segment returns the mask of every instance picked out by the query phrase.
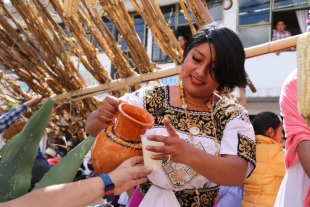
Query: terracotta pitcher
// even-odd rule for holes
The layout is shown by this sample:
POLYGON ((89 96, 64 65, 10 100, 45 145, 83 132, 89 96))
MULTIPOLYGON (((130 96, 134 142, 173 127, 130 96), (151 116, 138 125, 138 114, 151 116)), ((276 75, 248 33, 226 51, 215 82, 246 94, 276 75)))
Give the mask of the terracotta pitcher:
POLYGON ((144 109, 136 106, 125 103, 119 104, 119 112, 117 121, 115 126, 113 125, 108 125, 105 129, 100 132, 96 138, 95 144, 92 150, 91 159, 94 170, 98 173, 108 173, 115 169, 118 166, 125 160, 131 157, 136 156, 142 156, 142 148, 140 135, 145 134, 147 128, 151 128, 154 124, 153 116, 144 109))

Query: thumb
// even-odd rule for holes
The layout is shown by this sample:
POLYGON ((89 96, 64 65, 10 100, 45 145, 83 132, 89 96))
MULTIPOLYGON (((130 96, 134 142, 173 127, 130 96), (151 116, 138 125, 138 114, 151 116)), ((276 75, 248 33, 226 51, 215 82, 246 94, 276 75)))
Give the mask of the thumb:
POLYGON ((168 119, 168 118, 165 117, 163 120, 163 123, 167 131, 169 136, 174 137, 178 136, 175 130, 170 123, 168 119))

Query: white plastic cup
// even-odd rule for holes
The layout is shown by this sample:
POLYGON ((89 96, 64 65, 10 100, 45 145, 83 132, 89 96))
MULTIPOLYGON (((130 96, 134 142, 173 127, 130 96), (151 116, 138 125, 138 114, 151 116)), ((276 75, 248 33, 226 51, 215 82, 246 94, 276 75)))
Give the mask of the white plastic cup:
POLYGON ((149 166, 153 168, 153 170, 160 170, 161 168, 162 160, 154 160, 150 157, 153 155, 160 154, 162 153, 158 153, 146 150, 146 146, 150 145, 151 146, 163 146, 165 145, 163 142, 151 141, 147 139, 147 135, 141 135, 142 148, 143 152, 144 165, 147 166, 149 166))

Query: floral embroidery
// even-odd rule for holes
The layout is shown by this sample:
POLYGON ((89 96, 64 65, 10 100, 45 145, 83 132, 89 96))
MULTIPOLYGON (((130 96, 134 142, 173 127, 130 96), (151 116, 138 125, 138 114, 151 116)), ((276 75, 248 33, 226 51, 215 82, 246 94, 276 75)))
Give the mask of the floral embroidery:
POLYGON ((175 192, 177 199, 181 207, 213 207, 215 200, 219 190, 219 186, 215 186, 207 189, 198 189, 199 191, 199 195, 197 195, 195 191, 197 189, 188 189, 180 191, 175 192))
MULTIPOLYGON (((185 207, 213 207, 215 200, 216 197, 219 191, 219 185, 213 187, 205 189, 201 188, 198 189, 199 193, 199 195, 196 194, 196 189, 188 189, 179 191, 175 191, 175 194, 180 206, 185 207)), ((139 186, 139 190, 142 195, 145 195, 152 184, 149 180, 148 182, 144 183, 139 186)))
POLYGON ((240 133, 238 133, 238 155, 242 157, 253 164, 255 167, 256 159, 256 143, 252 140, 244 135, 240 133))
POLYGON ((180 187, 191 181, 196 175, 196 172, 193 170, 188 166, 182 164, 171 162, 163 164, 163 166, 164 170, 168 176, 169 179, 174 186, 175 188, 180 187))
MULTIPOLYGON (((154 128, 164 128, 162 121, 166 116, 169 119, 170 123, 178 133, 189 135, 186 116, 182 108, 171 106, 169 103, 169 86, 164 86, 160 87, 156 87, 151 89, 147 88, 144 92, 145 95, 143 100, 145 109, 154 116, 154 128)), ((216 139, 220 145, 223 137, 223 134, 226 124, 235 119, 241 119, 246 122, 247 115, 243 107, 225 98, 224 98, 214 107, 213 114, 213 121, 212 121, 210 112, 203 112, 196 124, 200 131, 197 137, 216 141, 216 139)), ((185 207, 189 206, 194 207, 199 205, 198 201, 200 202, 200 206, 209 207, 213 206, 214 200, 217 195, 219 188, 219 186, 206 182, 203 188, 199 189, 199 200, 194 189, 188 189, 174 192, 180 204, 180 206, 185 207)), ((171 185, 171 189, 177 189, 192 181, 198 174, 191 168, 183 164, 164 161, 162 165, 165 173, 171 185)), ((255 164, 255 143, 250 139, 238 133, 238 155, 246 159, 255 164), (253 149, 252 141, 254 145, 254 152, 253 149)), ((152 184, 150 182, 140 185, 140 192, 144 195, 152 184)), ((193 121, 198 116, 199 112, 190 110, 189 111, 193 121)), ((202 143, 195 143, 195 147, 203 151, 206 151, 202 143)), ((190 139, 185 139, 186 142, 190 144, 190 139)))
POLYGON ((186 180, 184 179, 186 175, 186 171, 182 168, 179 167, 179 168, 174 169, 171 174, 170 177, 172 179, 173 183, 185 183, 186 180))

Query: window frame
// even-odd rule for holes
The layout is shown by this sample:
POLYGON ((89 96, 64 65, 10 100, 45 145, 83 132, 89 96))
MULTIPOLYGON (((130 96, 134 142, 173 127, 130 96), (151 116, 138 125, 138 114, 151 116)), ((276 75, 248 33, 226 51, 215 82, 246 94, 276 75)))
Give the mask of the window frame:
MULTIPOLYGON (((239 12, 240 14, 240 1, 242 0, 238 0, 237 17, 237 30, 239 34, 239 30, 242 29, 250 27, 256 27, 269 25, 270 27, 270 29, 268 39, 269 43, 270 42, 272 38, 273 22, 274 24, 273 14, 276 12, 282 12, 295 10, 295 11, 299 10, 310 9, 310 0, 308 0, 308 6, 300 7, 289 8, 281 9, 274 9, 274 0, 270 0, 270 19, 268 24, 268 22, 260 23, 253 24, 239 25, 240 17, 239 12)), ((255 46, 254 44, 253 46, 255 46)))

